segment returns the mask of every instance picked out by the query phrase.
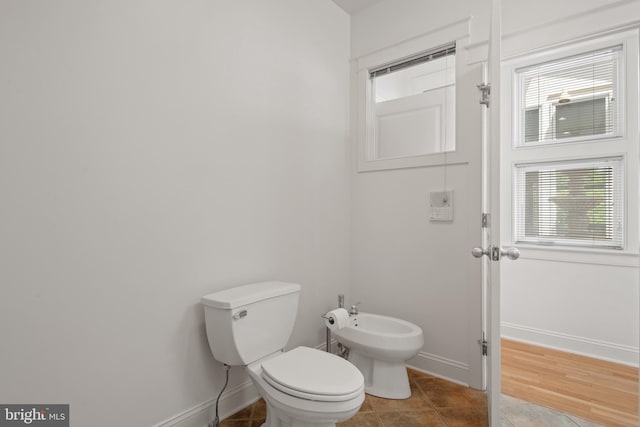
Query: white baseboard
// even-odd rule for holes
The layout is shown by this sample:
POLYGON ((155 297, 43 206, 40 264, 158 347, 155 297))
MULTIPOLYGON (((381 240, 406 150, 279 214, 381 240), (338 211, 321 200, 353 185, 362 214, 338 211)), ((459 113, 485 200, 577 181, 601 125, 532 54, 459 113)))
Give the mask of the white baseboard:
POLYGON ((469 365, 461 362, 425 352, 421 352, 406 363, 410 367, 437 377, 445 379, 463 385, 468 385, 469 365))
MULTIPOLYGON (((248 380, 231 388, 223 393, 219 402, 219 415, 221 420, 231 415, 258 400, 260 396, 252 382, 248 380)), ((215 416, 215 398, 213 398, 201 403, 166 420, 154 425, 153 427, 207 427, 215 416)))
MULTIPOLYGON (((220 421, 224 419, 244 408, 250 405, 259 399, 260 395, 250 379, 225 391, 222 395, 219 402, 219 413, 220 421)), ((153 426, 154 427, 208 427, 209 423, 215 418, 215 397, 199 404, 153 426)), ((325 350, 326 343, 322 343, 314 347, 321 350, 325 350)), ((332 349, 335 349, 336 340, 331 340, 332 349)))
POLYGON ((523 326, 506 322, 501 322, 501 337, 509 339, 559 350, 626 365, 638 367, 639 349, 635 347, 617 344, 588 338, 523 326))

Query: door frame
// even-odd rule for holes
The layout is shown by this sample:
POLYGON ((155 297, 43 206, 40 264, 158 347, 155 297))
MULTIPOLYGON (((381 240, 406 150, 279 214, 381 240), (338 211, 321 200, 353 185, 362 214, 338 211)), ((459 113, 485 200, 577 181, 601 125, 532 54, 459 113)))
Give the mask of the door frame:
MULTIPOLYGON (((502 54, 502 30, 501 26, 502 0, 491 0, 490 22, 489 55, 488 61, 489 67, 488 80, 491 84, 491 105, 487 112, 489 119, 489 136, 487 146, 488 154, 486 173, 491 175, 487 178, 488 186, 486 190, 487 202, 486 212, 490 213, 490 219, 489 242, 483 242, 483 247, 493 246, 500 247, 500 111, 500 90, 502 54)), ((488 352, 487 361, 487 385, 489 420, 491 426, 496 427, 500 425, 501 370, 500 337, 500 262, 487 262, 487 278, 488 286, 486 303, 488 352)), ((631 22, 624 22, 623 25, 611 26, 595 31, 591 34, 577 34, 575 39, 568 40, 562 39, 561 43, 553 39, 554 35, 559 36, 559 32, 550 30, 544 37, 549 46, 556 46, 590 38, 605 34, 622 32, 626 30, 640 28, 640 21, 635 20, 631 22)), ((514 39, 508 39, 506 50, 510 52, 514 39)), ((541 49, 540 44, 535 44, 533 51, 541 49)), ((525 54, 526 46, 518 55, 525 54)), ((635 196, 640 198, 640 193, 635 196)))
MULTIPOLYGON (((488 65, 488 81, 491 87, 490 102, 488 110, 489 137, 486 146, 486 153, 483 153, 486 168, 483 172, 486 185, 483 204, 488 210, 489 217, 486 232, 486 247, 500 247, 500 82, 502 29, 501 25, 502 13, 502 0, 491 0, 489 52, 488 65)), ((501 407, 500 403, 501 393, 500 305, 500 262, 492 262, 486 257, 487 270, 484 279, 487 285, 486 312, 486 322, 488 346, 486 365, 488 382, 487 386, 489 423, 491 427, 499 427, 500 421, 501 407)))

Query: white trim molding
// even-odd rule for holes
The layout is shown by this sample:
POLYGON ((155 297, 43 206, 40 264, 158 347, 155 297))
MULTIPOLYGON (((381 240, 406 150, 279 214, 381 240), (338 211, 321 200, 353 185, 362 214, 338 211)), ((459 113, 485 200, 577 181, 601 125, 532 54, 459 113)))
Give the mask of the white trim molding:
POLYGON ((425 33, 404 41, 385 47, 373 52, 354 58, 357 67, 357 71, 363 71, 393 61, 411 56, 426 49, 444 45, 452 41, 468 37, 470 33, 470 26, 471 18, 467 18, 448 24, 442 27, 433 29, 425 33))
POLYGON ((520 251, 521 259, 580 264, 609 266, 616 267, 624 267, 638 269, 640 266, 640 255, 636 253, 620 251, 575 248, 563 247, 542 247, 518 243, 517 246, 520 251))
MULTIPOLYGON (((215 398, 213 398, 194 406, 159 423, 152 427, 207 427, 215 416, 215 398)), ((220 399, 219 406, 219 411, 220 419, 222 420, 261 398, 251 380, 248 380, 235 386, 224 392, 220 399)))
POLYGON ((503 59, 511 59, 537 51, 574 43, 581 40, 587 40, 593 37, 595 32, 601 35, 608 33, 616 33, 626 29, 635 28, 640 25, 638 18, 640 10, 640 4, 635 0, 614 0, 570 16, 564 16, 538 25, 534 20, 531 26, 504 34, 502 39, 503 47, 503 59))
POLYGON ((603 360, 636 367, 638 366, 639 351, 638 347, 624 345, 557 332, 524 326, 506 322, 501 322, 501 333, 503 338, 572 353, 603 360))
MULTIPOLYGON (((248 377, 245 381, 232 387, 223 393, 220 399, 219 406, 219 415, 221 421, 260 399, 260 396, 252 381, 248 377)), ((216 398, 213 398, 192 407, 163 421, 152 426, 155 427, 208 427, 209 423, 215 418, 215 404, 216 398)), ((315 348, 324 351, 327 342, 315 345, 315 348)), ((332 338, 331 343, 332 349, 335 348, 336 341, 332 338)))
POLYGON ((468 377, 470 373, 469 365, 465 363, 426 352, 420 352, 418 355, 408 361, 407 365, 411 368, 427 373, 431 375, 464 385, 469 385, 468 377))

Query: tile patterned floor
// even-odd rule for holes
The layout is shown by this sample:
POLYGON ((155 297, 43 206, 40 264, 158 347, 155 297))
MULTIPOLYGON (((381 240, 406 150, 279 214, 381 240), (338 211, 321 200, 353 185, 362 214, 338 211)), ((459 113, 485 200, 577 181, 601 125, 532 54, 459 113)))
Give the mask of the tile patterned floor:
POLYGON ((257 402, 243 409, 222 421, 220 423, 219 427, 260 427, 265 422, 266 416, 266 405, 263 399, 259 399, 257 402))
MULTIPOLYGON (((487 407, 486 395, 476 390, 412 370, 408 370, 412 394, 409 399, 401 400, 389 400, 367 395, 359 412, 353 418, 337 425, 341 427, 421 427, 427 426, 442 427, 463 427, 488 426, 487 407)), ((235 414, 221 422, 220 427, 258 427, 264 422, 266 411, 264 400, 259 401, 235 414)))
POLYGON ((502 427, 546 427, 551 426, 556 427, 605 427, 599 424, 570 415, 559 412, 555 410, 531 403, 505 395, 503 395, 501 402, 502 406, 501 423, 502 427))
MULTIPOLYGON (((340 427, 454 427, 463 426, 467 427, 488 426, 487 405, 486 395, 476 390, 409 369, 409 374, 412 396, 404 400, 390 400, 367 395, 359 412, 351 419, 337 425, 340 427)), ((508 396, 502 395, 501 427, 605 427, 598 424, 508 396)), ((245 408, 221 422, 219 427, 260 427, 265 420, 266 414, 266 403, 261 399, 255 403, 245 408)))

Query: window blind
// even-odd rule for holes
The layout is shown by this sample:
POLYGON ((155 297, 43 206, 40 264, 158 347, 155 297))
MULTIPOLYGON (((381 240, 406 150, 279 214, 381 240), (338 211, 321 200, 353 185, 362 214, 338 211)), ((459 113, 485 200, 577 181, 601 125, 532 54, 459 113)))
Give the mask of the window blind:
POLYGON ((534 142, 543 143, 550 143, 570 138, 585 139, 596 137, 604 137, 617 136, 620 128, 619 123, 622 112, 619 87, 622 51, 622 45, 523 68, 515 71, 518 77, 520 96, 520 145, 534 142))
POLYGON ((374 69, 369 70, 369 74, 370 78, 374 78, 397 71, 405 69, 413 66, 451 55, 456 53, 456 43, 449 43, 451 44, 444 45, 408 58, 403 59, 395 62, 383 65, 374 69))
POLYGON ((595 160, 517 165, 515 173, 515 231, 516 241, 553 245, 599 247, 623 249, 623 161, 620 156, 595 160))

